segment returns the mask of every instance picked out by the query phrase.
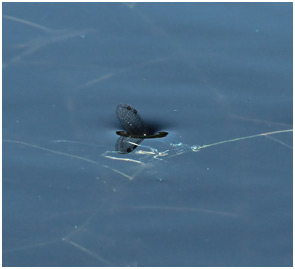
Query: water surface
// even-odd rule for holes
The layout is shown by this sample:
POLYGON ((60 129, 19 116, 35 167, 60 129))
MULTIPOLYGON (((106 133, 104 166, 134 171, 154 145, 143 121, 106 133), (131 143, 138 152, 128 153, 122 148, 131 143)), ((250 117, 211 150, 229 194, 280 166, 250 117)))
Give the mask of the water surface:
POLYGON ((3 3, 3 266, 292 266, 292 3, 86 3, 3 3), (159 139, 146 139, 131 153, 123 156, 115 152, 116 132, 121 128, 116 118, 115 109, 119 103, 129 104, 138 110, 147 125, 152 125, 156 131, 167 131, 169 136, 159 139))

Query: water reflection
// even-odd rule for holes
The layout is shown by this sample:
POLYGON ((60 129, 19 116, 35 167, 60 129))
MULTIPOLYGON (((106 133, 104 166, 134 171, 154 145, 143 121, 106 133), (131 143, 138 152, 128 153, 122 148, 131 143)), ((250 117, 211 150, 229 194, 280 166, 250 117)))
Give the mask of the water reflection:
POLYGON ((116 142, 115 147, 116 151, 121 154, 124 154, 132 152, 144 139, 159 138, 160 138, 164 137, 168 135, 168 132, 159 132, 155 134, 146 136, 144 135, 131 135, 124 131, 117 131, 116 134, 120 135, 120 136, 116 142))
POLYGON ((125 154, 132 152, 144 139, 130 137, 124 136, 120 136, 117 140, 115 146, 115 150, 118 152, 116 153, 125 154))

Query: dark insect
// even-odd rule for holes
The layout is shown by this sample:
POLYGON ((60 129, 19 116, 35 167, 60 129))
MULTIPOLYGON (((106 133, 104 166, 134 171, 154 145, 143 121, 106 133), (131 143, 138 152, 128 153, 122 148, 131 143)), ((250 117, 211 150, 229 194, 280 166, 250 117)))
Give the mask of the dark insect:
POLYGON ((140 115, 137 112, 137 111, 130 106, 126 104, 119 104, 117 107, 116 111, 116 115, 122 126, 127 132, 128 133, 132 135, 140 135, 145 136, 143 135, 148 135, 148 129, 140 115))
POLYGON ((115 146, 118 153, 129 153, 133 151, 144 139, 165 137, 169 133, 165 132, 159 132, 155 134, 151 133, 141 117, 137 111, 129 105, 125 104, 118 104, 116 111, 116 115, 122 126, 126 131, 117 131, 116 133, 121 136, 117 141, 115 146))

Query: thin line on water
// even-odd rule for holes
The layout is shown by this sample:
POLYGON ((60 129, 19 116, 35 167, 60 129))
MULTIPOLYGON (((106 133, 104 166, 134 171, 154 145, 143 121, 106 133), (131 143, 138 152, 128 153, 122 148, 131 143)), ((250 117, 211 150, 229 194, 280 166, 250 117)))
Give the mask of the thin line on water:
POLYGON ((55 244, 59 242, 60 242, 59 238, 58 240, 54 240, 46 242, 46 241, 44 242, 32 244, 27 245, 23 246, 20 246, 18 247, 5 250, 3 250, 3 253, 6 253, 18 251, 29 249, 31 248, 42 247, 46 246, 50 244, 55 244))
POLYGON ((103 263, 108 266, 111 266, 112 264, 110 262, 103 258, 99 255, 88 249, 74 242, 67 238, 63 238, 62 241, 66 242, 72 245, 82 251, 93 257, 103 263))
POLYGON ((146 164, 140 161, 128 158, 120 158, 107 155, 104 155, 105 158, 116 160, 130 162, 138 163, 139 164, 143 165, 146 164))
POLYGON ((103 167, 110 169, 115 172, 123 176, 124 177, 128 178, 129 180, 133 180, 134 178, 133 177, 126 174, 114 168, 110 167, 106 165, 103 165, 103 167))
POLYGON ((15 140, 3 139, 4 142, 19 144, 34 148, 45 151, 55 154, 66 156, 68 157, 77 159, 82 160, 88 162, 97 164, 99 162, 89 159, 76 155, 74 155, 62 152, 49 149, 39 146, 33 144, 27 143, 20 141, 15 140))
POLYGON ((222 141, 206 145, 200 146, 196 149, 198 150, 201 149, 218 145, 228 143, 244 140, 253 138, 258 137, 266 136, 280 133, 293 132, 293 129, 290 129, 286 130, 282 130, 270 132, 258 134, 249 136, 243 137, 227 140, 222 141))
POLYGON ((293 147, 287 144, 282 141, 271 136, 266 136, 267 138, 277 142, 278 143, 287 147, 291 149, 293 149, 293 147))
POLYGON ((3 18, 20 23, 28 26, 42 30, 46 32, 51 33, 55 31, 49 28, 33 22, 23 19, 7 15, 3 15, 3 18))

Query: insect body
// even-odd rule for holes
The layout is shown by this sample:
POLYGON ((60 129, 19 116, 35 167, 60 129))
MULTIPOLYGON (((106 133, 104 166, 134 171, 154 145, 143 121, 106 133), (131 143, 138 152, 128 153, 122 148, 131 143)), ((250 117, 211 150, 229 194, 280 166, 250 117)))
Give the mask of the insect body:
POLYGON ((143 120, 136 110, 130 106, 126 104, 120 104, 117 106, 116 113, 117 117, 123 127, 127 132, 128 134, 135 135, 147 136, 148 134, 148 129, 143 120))
POLYGON ((166 136, 169 133, 165 132, 159 132, 155 134, 151 133, 136 109, 132 108, 129 104, 118 104, 116 111, 116 115, 121 124, 125 131, 119 131, 115 132, 121 137, 117 140, 115 147, 117 152, 123 154, 129 153, 133 151, 144 139, 153 138, 158 138, 166 136))
POLYGON ((117 117, 120 122, 122 126, 126 131, 117 131, 116 133, 121 136, 128 137, 143 139, 152 138, 158 138, 166 136, 169 133, 165 132, 159 132, 155 134, 150 133, 148 128, 139 114, 136 109, 132 108, 130 105, 124 104, 120 104, 117 106, 116 113, 117 117))

